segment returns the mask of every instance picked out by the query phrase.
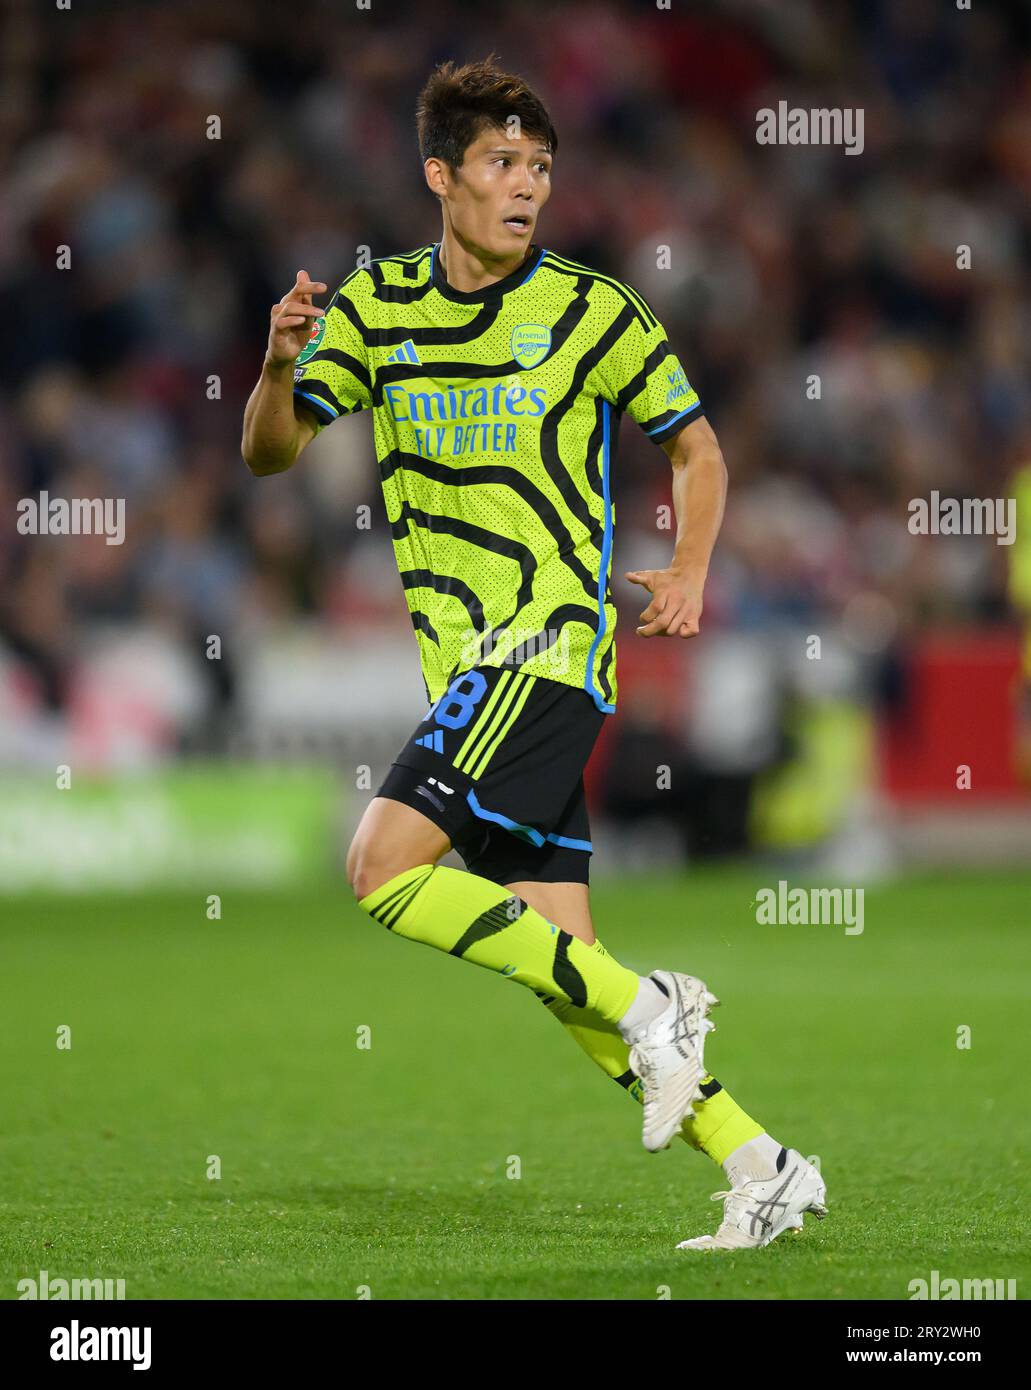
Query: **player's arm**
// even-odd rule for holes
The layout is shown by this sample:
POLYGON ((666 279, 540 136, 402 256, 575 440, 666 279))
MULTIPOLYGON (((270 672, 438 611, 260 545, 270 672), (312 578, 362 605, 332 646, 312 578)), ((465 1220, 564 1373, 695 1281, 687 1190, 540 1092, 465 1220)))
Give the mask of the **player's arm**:
POLYGON ((326 291, 326 283, 310 281, 306 271, 301 270, 292 289, 272 308, 268 343, 262 371, 245 409, 241 452, 248 467, 255 476, 264 476, 288 470, 318 430, 312 413, 298 403, 294 394, 294 364, 310 338, 313 323, 326 312, 312 302, 312 295, 326 291))
POLYGON ((727 471, 717 439, 707 420, 700 416, 661 444, 673 465, 673 499, 677 530, 673 557, 667 569, 628 572, 627 578, 649 590, 653 598, 642 613, 638 634, 648 637, 658 635, 693 637, 699 630, 704 585, 723 514, 727 485, 727 471))

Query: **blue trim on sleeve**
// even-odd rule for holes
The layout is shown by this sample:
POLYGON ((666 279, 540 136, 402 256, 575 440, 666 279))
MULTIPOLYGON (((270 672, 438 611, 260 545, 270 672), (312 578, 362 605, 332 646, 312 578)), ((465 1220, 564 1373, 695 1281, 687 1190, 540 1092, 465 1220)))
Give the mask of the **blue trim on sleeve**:
POLYGON ((604 513, 604 530, 598 582, 598 628, 587 657, 584 688, 592 697, 598 709, 605 714, 614 713, 615 705, 606 703, 601 690, 596 687, 593 678, 594 656, 606 631, 607 623, 605 600, 608 572, 612 546, 613 518, 610 491, 610 407, 608 402, 602 400, 603 415, 602 472, 604 513))
POLYGON ((652 429, 644 430, 649 437, 668 429, 680 419, 695 412, 701 411, 702 405, 701 401, 696 401, 693 405, 680 412, 669 420, 662 424, 654 426, 652 429))
POLYGON ((329 418, 323 423, 331 423, 340 416, 324 401, 308 393, 295 388, 294 395, 299 396, 310 402, 321 410, 326 412, 329 418))

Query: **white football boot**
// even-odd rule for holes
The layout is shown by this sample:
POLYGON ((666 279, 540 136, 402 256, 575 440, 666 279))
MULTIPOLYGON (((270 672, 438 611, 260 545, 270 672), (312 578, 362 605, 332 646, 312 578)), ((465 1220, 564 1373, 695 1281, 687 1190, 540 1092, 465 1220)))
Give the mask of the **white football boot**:
POLYGON ((766 1246, 786 1230, 801 1232, 804 1212, 809 1212, 821 1220, 826 1216, 826 1188, 820 1173, 795 1150, 788 1149, 783 1169, 770 1178, 746 1180, 729 1191, 712 1194, 711 1200, 724 1202, 723 1221, 715 1235, 704 1235, 678 1243, 677 1249, 702 1250, 736 1250, 766 1246))
POLYGON ((628 1035, 630 1067, 641 1081, 643 1090, 643 1144, 652 1153, 667 1148, 685 1118, 692 1110, 692 1102, 702 1098, 700 1084, 705 1072, 703 1053, 705 1034, 716 1026, 706 1018, 707 1011, 720 1003, 701 980, 682 973, 655 970, 650 977, 664 986, 670 1001, 663 1012, 628 1035))

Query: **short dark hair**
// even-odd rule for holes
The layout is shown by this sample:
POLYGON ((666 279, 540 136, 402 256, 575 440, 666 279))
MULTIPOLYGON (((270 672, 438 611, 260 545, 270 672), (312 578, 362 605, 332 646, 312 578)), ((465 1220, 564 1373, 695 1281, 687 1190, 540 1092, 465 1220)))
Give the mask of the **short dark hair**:
POLYGON ((423 87, 416 110, 417 132, 422 159, 439 158, 453 169, 461 168, 466 150, 486 128, 504 129, 511 116, 518 116, 522 134, 539 138, 554 153, 557 148, 557 133, 542 102, 521 78, 498 67, 493 54, 486 58, 457 67, 451 60, 438 66, 423 87))

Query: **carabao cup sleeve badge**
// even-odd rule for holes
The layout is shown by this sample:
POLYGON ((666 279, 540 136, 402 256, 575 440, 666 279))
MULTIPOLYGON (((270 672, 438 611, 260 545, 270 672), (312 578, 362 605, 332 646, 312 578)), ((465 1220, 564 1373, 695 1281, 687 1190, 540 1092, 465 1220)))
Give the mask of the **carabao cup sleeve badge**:
POLYGON ((317 350, 325 332, 326 320, 324 316, 316 319, 309 338, 296 360, 297 364, 302 364, 310 359, 317 350))
POLYGON ((529 323, 516 325, 511 334, 511 350, 513 358, 521 367, 529 369, 543 361, 551 346, 551 329, 544 325, 529 323))

